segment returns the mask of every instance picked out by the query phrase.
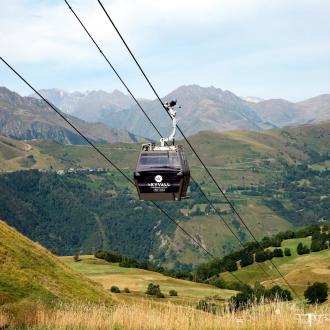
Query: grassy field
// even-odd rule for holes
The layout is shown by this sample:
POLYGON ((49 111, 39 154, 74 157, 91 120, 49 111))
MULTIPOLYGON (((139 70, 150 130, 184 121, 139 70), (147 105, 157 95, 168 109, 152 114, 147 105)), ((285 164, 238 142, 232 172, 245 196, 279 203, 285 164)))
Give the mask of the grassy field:
POLYGON ((80 272, 95 282, 100 283, 104 288, 108 290, 113 286, 117 286, 121 289, 128 288, 132 292, 128 294, 123 293, 114 295, 114 299, 122 299, 126 300, 132 298, 139 298, 149 299, 150 297, 144 294, 149 283, 160 284, 161 291, 166 295, 166 299, 160 301, 169 301, 182 304, 195 305, 201 299, 206 297, 217 296, 217 299, 222 300, 229 299, 236 291, 219 289, 209 285, 167 277, 159 273, 149 271, 141 269, 120 267, 116 264, 111 264, 99 259, 87 255, 81 257, 81 261, 75 262, 72 257, 60 257, 60 259, 73 269, 80 272), (178 293, 178 297, 169 297, 169 290, 176 290, 178 293))
MULTIPOLYGON (((273 258, 272 260, 284 276, 287 281, 295 290, 298 294, 302 295, 307 286, 315 282, 315 281, 326 282, 330 287, 330 250, 325 250, 317 252, 312 252, 306 255, 298 255, 296 251, 297 245, 301 242, 309 247, 312 239, 308 237, 306 238, 302 238, 286 240, 282 241, 282 249, 287 247, 290 248, 292 255, 288 257, 278 258, 273 258)), ((241 280, 252 285, 257 281, 267 286, 271 286, 275 283, 285 287, 286 285, 269 261, 260 264, 274 280, 273 282, 263 273, 257 263, 240 269, 233 273, 241 280)), ((230 274, 223 274, 224 279, 231 279, 230 274)))
MULTIPOLYGON (((227 309, 220 310, 214 314, 197 310, 191 307, 176 305, 171 303, 163 304, 150 301, 140 300, 130 304, 122 303, 110 308, 103 305, 99 306, 83 305, 66 305, 51 309, 47 309, 42 306, 35 306, 33 311, 27 314, 20 325, 26 325, 22 328, 29 330, 80 330, 84 329, 92 330, 96 329, 103 330, 224 330, 242 329, 247 330, 301 330, 305 329, 326 330, 330 328, 330 322, 327 316, 330 312, 329 304, 324 304, 320 307, 306 306, 296 302, 283 303, 279 302, 254 306, 244 311, 236 313, 231 312, 227 309), (312 313, 311 327, 308 323, 308 313, 312 313)), ((8 329, 18 329, 8 318, 5 312, 0 311, 0 327, 5 328, 12 323, 14 325, 8 329)))

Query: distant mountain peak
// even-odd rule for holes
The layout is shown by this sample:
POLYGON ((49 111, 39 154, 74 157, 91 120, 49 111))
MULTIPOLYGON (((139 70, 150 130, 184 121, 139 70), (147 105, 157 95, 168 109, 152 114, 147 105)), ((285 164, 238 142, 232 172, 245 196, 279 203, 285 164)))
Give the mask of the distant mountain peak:
POLYGON ((246 97, 242 97, 240 98, 248 102, 254 103, 258 103, 263 101, 265 100, 259 97, 251 96, 244 96, 246 97))

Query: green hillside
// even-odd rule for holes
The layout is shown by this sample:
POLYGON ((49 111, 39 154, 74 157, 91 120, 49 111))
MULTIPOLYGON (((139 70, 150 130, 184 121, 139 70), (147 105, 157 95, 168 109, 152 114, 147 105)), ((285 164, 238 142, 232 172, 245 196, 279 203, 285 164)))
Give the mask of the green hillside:
MULTIPOLYGON (((0 217, 32 239, 60 254, 73 254, 82 248, 86 254, 98 248, 109 248, 138 259, 153 258, 163 264, 174 266, 179 263, 190 265, 206 261, 205 255, 199 251, 163 216, 148 204, 138 201, 136 192, 118 172, 110 168, 88 145, 64 145, 50 141, 34 141, 24 142, 6 138, 0 138, 0 170, 7 172, 0 175, 0 217), (54 169, 70 169, 84 168, 84 173, 56 175, 54 169), (8 173, 20 169, 38 169, 49 170, 44 174, 35 171, 8 173), (87 173, 89 168, 108 168, 106 173, 87 173)), ((330 121, 319 124, 258 132, 250 131, 236 131, 220 133, 202 132, 189 138, 192 143, 251 229, 256 237, 271 236, 281 230, 286 230, 328 219, 327 211, 330 206, 328 195, 330 172, 326 170, 330 156, 326 148, 329 144, 330 121)), ((206 207, 207 202, 194 185, 190 185, 189 199, 176 203, 165 203, 161 204, 177 221, 217 256, 222 257, 237 247, 237 243, 214 212, 206 207)), ((252 238, 232 214, 218 191, 194 156, 187 148, 192 174, 232 228, 244 242, 252 238)), ((121 144, 100 145, 101 149, 131 177, 141 144, 121 144)))
MULTIPOLYGON (((304 238, 299 238, 284 240, 281 245, 281 249, 290 248, 292 255, 279 258, 273 258, 272 261, 276 265, 287 281, 297 292, 297 293, 302 295, 307 286, 316 281, 325 282, 330 286, 330 271, 329 267, 330 263, 330 250, 324 250, 303 255, 298 255, 296 250, 299 243, 301 242, 309 247, 311 242, 311 237, 304 238)), ((269 261, 258 264, 256 263, 239 269, 233 273, 241 280, 253 286, 255 282, 260 282, 267 286, 271 286, 275 284, 272 281, 259 267, 261 265, 273 279, 275 283, 285 287, 287 286, 269 261)), ((227 272, 220 275, 226 280, 230 280, 232 278, 227 272)))
MULTIPOLYGON (((189 139, 203 159, 220 181, 226 183, 234 183, 231 179, 241 180, 242 176, 246 177, 245 183, 249 183, 249 179, 259 179, 256 181, 252 181, 253 185, 272 174, 273 169, 282 170, 283 161, 292 164, 296 162, 306 161, 313 162, 313 158, 318 154, 328 153, 327 147, 330 142, 330 121, 315 125, 307 125, 262 131, 231 131, 218 133, 214 132, 202 132, 190 137, 189 139), (256 167, 259 171, 255 172, 256 167)), ((15 153, 11 154, 8 148, 12 144, 14 148, 23 149, 39 155, 33 168, 45 168, 51 165, 55 168, 62 168, 75 166, 88 167, 107 167, 103 159, 91 151, 91 147, 86 145, 65 145, 50 141, 29 141, 23 142, 1 136, 0 143, 0 158, 6 163, 10 162, 16 163, 16 167, 4 167, 2 161, 0 169, 9 171, 32 168, 19 163, 15 153)), ((108 155, 121 167, 134 169, 141 143, 113 143, 99 146, 108 155)), ((191 153, 188 147, 187 149, 191 166, 195 172, 201 171, 201 166, 191 153)), ((195 173, 196 178, 199 173, 195 173)))
POLYGON ((47 250, 38 244, 31 241, 0 220, 0 306, 5 304, 23 301, 40 301, 46 303, 53 303, 57 301, 62 301, 73 302, 77 301, 84 302, 111 302, 111 297, 103 288, 67 266, 47 250))

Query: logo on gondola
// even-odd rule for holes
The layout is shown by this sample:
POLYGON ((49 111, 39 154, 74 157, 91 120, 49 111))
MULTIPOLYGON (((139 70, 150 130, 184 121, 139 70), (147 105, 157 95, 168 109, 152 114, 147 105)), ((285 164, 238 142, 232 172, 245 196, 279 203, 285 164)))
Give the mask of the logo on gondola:
POLYGON ((155 181, 158 183, 162 182, 163 179, 161 175, 156 175, 155 177, 155 181))

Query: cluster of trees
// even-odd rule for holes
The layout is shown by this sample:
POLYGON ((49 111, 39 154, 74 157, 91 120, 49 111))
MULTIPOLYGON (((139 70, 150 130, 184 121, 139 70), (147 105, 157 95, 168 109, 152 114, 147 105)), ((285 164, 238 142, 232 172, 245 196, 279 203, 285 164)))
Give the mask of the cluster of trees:
POLYGON ((187 270, 180 270, 172 269, 170 270, 156 264, 148 260, 136 260, 125 255, 116 252, 99 250, 95 253, 95 257, 101 259, 105 260, 109 262, 118 263, 120 267, 133 268, 138 268, 160 273, 164 275, 169 276, 175 278, 189 280, 193 280, 193 274, 187 270))
POLYGON ((311 244, 310 248, 301 242, 298 244, 297 248, 297 252, 299 255, 308 254, 311 252, 315 252, 330 248, 329 247, 330 241, 330 225, 326 224, 322 226, 312 225, 315 229, 312 234, 311 244))
MULTIPOLYGON (((245 309, 256 305, 261 303, 265 303, 275 301, 292 301, 292 296, 290 290, 282 289, 280 286, 276 285, 269 289, 267 289, 259 283, 256 283, 254 288, 247 286, 243 288, 241 292, 232 297, 229 301, 229 306, 232 311, 236 311, 245 309)), ((212 302, 208 302, 207 300, 202 300, 197 303, 196 309, 211 313, 215 313, 219 312, 220 307, 212 302)))
POLYGON ((322 229, 319 231, 315 231, 312 236, 311 248, 310 248, 312 252, 320 251, 329 248, 330 240, 330 226, 326 224, 327 225, 322 226, 322 229))
MULTIPOLYGON (((246 286, 237 294, 230 299, 229 304, 232 311, 237 311, 249 308, 259 304, 275 301, 291 301, 292 297, 291 292, 276 285, 268 289, 259 283, 256 283, 254 287, 246 286)), ((315 282, 306 289, 304 293, 304 296, 308 304, 316 304, 325 302, 327 299, 329 289, 327 283, 315 282)), ((215 313, 219 312, 219 306, 211 302, 211 303, 206 300, 200 300, 195 308, 206 312, 215 313)))
POLYGON ((275 301, 273 300, 282 301, 288 301, 292 300, 292 296, 290 290, 282 289, 280 286, 276 285, 269 289, 267 289, 263 286, 261 284, 257 283, 254 288, 249 287, 236 295, 236 296, 232 297, 230 301, 230 305, 233 310, 239 310, 247 308, 253 305, 259 304, 260 302, 275 301))
MULTIPOLYGON (((330 240, 330 225, 321 225, 313 224, 295 231, 288 230, 290 231, 281 232, 271 237, 265 237, 260 241, 260 245, 256 242, 248 242, 244 244, 244 248, 233 252, 218 260, 213 260, 202 264, 197 267, 196 272, 197 280, 202 282, 207 280, 222 272, 232 272, 238 270, 238 263, 241 267, 245 267, 254 263, 255 262, 263 262, 275 258, 281 258, 285 256, 291 256, 292 252, 289 248, 285 248, 284 252, 280 247, 283 240, 295 238, 302 238, 312 236, 312 242, 311 251, 318 251, 317 249, 323 249, 328 248, 328 243, 330 240), (271 251, 268 247, 276 247, 271 251)), ((309 248, 302 244, 298 244, 298 254, 309 253, 309 248)))
MULTIPOLYGON (((284 254, 282 249, 280 248, 276 248, 272 251, 271 250, 267 250, 257 251, 255 254, 255 261, 258 262, 263 262, 267 260, 270 260, 275 257, 284 257, 284 254)), ((291 253, 290 249, 286 249, 286 251, 287 255, 291 255, 291 253)))

